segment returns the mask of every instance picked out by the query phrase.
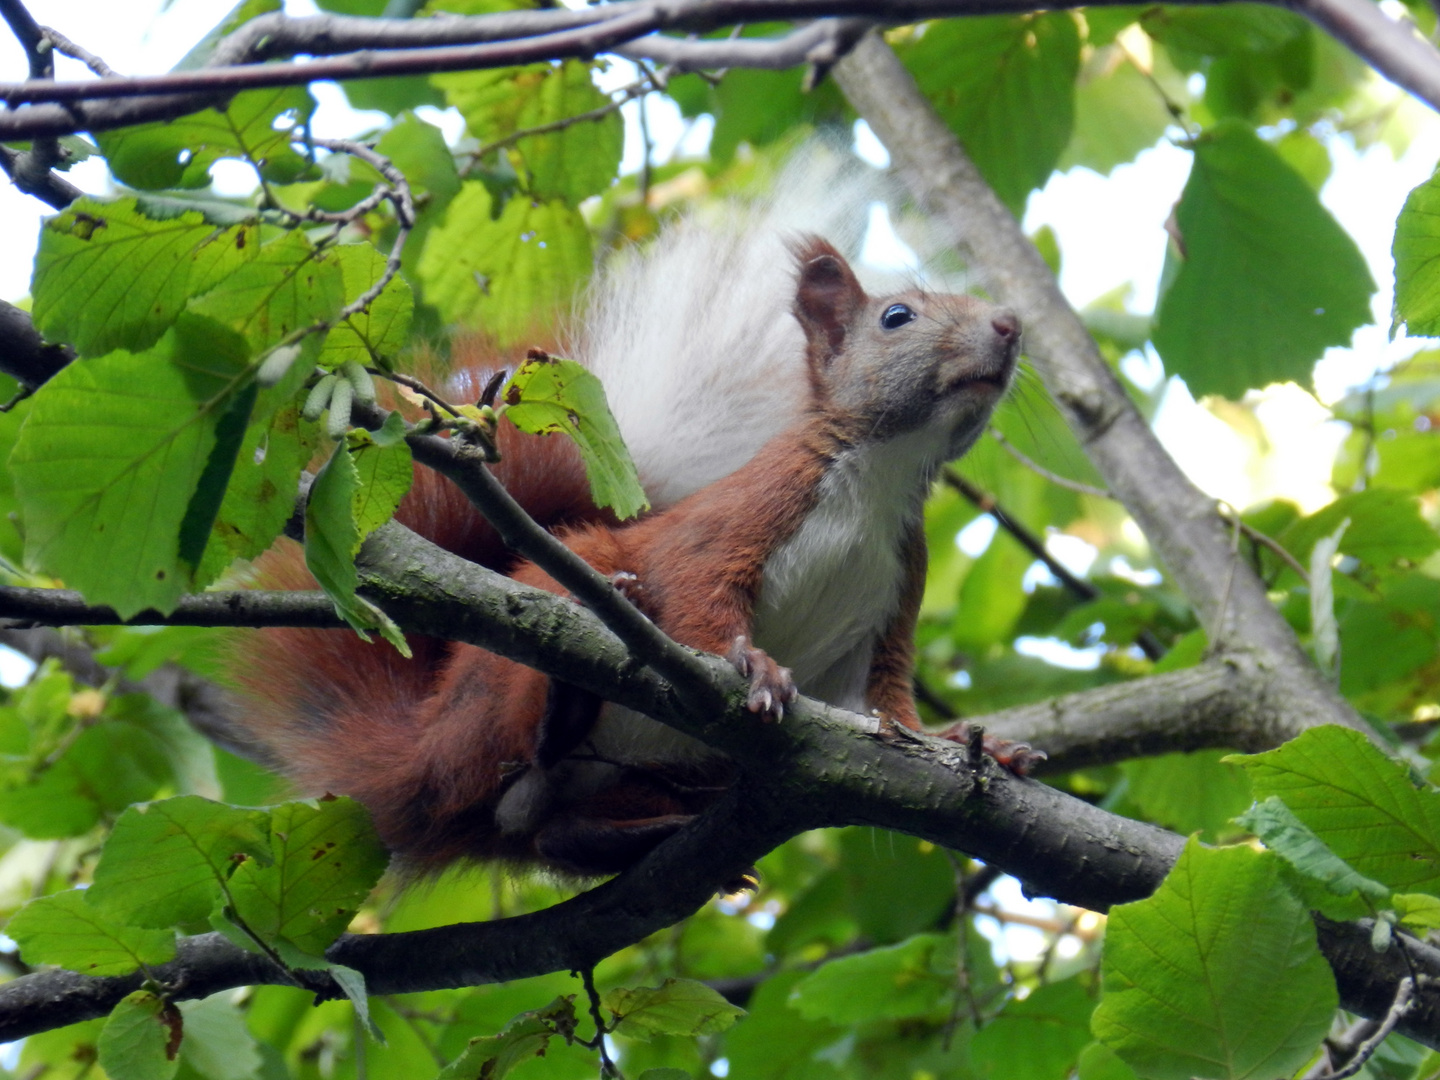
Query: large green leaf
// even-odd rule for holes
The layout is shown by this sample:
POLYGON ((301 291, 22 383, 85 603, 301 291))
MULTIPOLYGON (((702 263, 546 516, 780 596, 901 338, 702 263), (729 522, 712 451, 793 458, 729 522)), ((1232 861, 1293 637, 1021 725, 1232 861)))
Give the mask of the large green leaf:
POLYGON ((286 941, 308 955, 318 957, 348 925, 356 909, 372 889, 387 865, 388 855, 379 842, 366 810, 350 799, 327 797, 316 804, 288 803, 272 809, 271 865, 252 860, 239 865, 229 882, 235 915, 266 942, 286 941))
POLYGON ((86 899, 99 911, 133 925, 155 927, 201 922, 209 915, 230 876, 242 858, 270 861, 268 812, 231 807, 195 796, 183 796, 139 807, 131 807, 121 815, 105 845, 86 899))
POLYGON ((578 213, 560 202, 541 202, 522 197, 511 198, 498 218, 493 220, 491 195, 480 182, 468 181, 449 206, 443 224, 430 230, 418 269, 426 301, 436 307, 447 321, 478 327, 502 343, 515 343, 565 306, 592 270, 591 234, 578 213))
POLYGON ((1212 56, 1260 52, 1279 47, 1304 31, 1306 25, 1303 19, 1285 10, 1259 4, 1241 3, 1220 8, 1157 6, 1145 11, 1140 23, 1148 34, 1166 45, 1189 52, 1212 56))
POLYGON ((1203 831, 1211 838, 1223 829, 1229 821, 1251 804, 1250 787, 1243 770, 1219 760, 1225 751, 1204 750, 1186 754, 1178 753, 1126 761, 1121 767, 1128 781, 1127 795, 1149 821, 1185 833, 1203 831))
POLYGON ((305 87, 279 87, 241 91, 224 111, 208 110, 171 120, 97 133, 97 140, 114 175, 128 186, 144 189, 197 188, 210 184, 209 168, 222 157, 248 160, 267 181, 290 183, 311 166, 308 160, 290 147, 297 127, 306 127, 316 104, 305 87))
POLYGON ((1169 371, 1184 378, 1195 396, 1216 392, 1236 399, 1250 388, 1287 380, 1308 383, 1312 366, 1327 346, 1348 344, 1352 331, 1370 320, 1369 297, 1376 288, 1359 250, 1296 171, 1242 123, 1227 120, 1199 137, 1194 144, 1195 162, 1174 216, 1185 251, 1177 273, 1159 304, 1152 338, 1169 371))
POLYGON ((173 323, 189 297, 200 293, 237 271, 259 247, 258 228, 252 224, 217 229, 198 212, 188 211, 162 219, 143 214, 132 198, 103 203, 85 197, 43 223, 32 286, 36 327, 50 340, 70 342, 83 357, 120 349, 136 351, 149 348, 173 323))
POLYGON ((1419 563, 1440 548, 1440 535, 1422 514, 1419 500, 1411 493, 1372 486, 1366 490, 1345 495, 1284 529, 1277 537, 1299 561, 1307 562, 1316 543, 1325 537, 1333 535, 1345 520, 1351 521, 1340 540, 1339 551, 1379 570, 1403 568, 1403 563, 1419 563))
MULTIPOLYGON (((610 100, 598 91, 591 80, 591 64, 568 59, 557 65, 544 64, 437 75, 432 79, 445 93, 447 102, 464 116, 470 132, 485 145, 520 131, 552 124, 605 107, 610 100)), ((618 110, 600 117, 520 139, 507 153, 511 163, 524 180, 526 191, 540 199, 561 198, 573 206, 608 187, 618 171, 623 147, 623 128, 618 110)))
POLYGON ((1379 883, 1362 876, 1340 858, 1275 796, 1269 796, 1237 819, 1239 824, 1249 829, 1269 847, 1303 874, 1323 884, 1332 892, 1342 895, 1358 891, 1374 902, 1382 902, 1388 899, 1391 891, 1379 883))
POLYGON ((175 935, 173 930, 144 929, 119 923, 106 918, 86 900, 83 890, 72 889, 32 900, 13 917, 6 926, 6 934, 18 944, 27 964, 51 963, 88 975, 103 976, 128 974, 143 966, 159 965, 173 959, 175 952, 175 935))
POLYGON ((1308 1059, 1330 1026, 1337 1003, 1334 980, 1316 945, 1314 925, 1304 907, 1284 888, 1277 857, 1242 847, 1208 851, 1193 838, 1160 888, 1150 899, 1114 907, 1110 913, 1103 960, 1104 996, 1092 1019, 1093 1032, 1143 1077, 1159 1080, 1188 1080, 1192 1077, 1267 1080, 1289 1074, 1308 1059))
POLYGON ((1019 216, 1030 191, 1044 184, 1071 138, 1075 106, 1075 80, 1079 69, 1080 41, 1073 15, 1064 12, 1013 17, 980 17, 932 22, 918 43, 902 52, 902 58, 998 195, 1019 216))
POLYGON ((263 245, 257 256, 189 306, 192 311, 212 318, 242 333, 258 355, 302 327, 326 323, 336 318, 345 302, 345 284, 340 262, 327 252, 317 252, 304 233, 292 230, 263 245))
POLYGON ((207 1080, 258 1080, 261 1075, 262 1057, 254 1037, 246 1027, 245 1014, 230 995, 217 994, 203 1000, 182 1002, 179 1007, 184 1021, 184 1039, 180 1048, 181 1061, 207 1080))
POLYGON ((1433 892, 1440 890, 1440 793, 1431 787, 1417 788, 1403 765, 1386 757, 1359 732, 1336 726, 1313 728, 1273 751, 1235 758, 1249 773, 1257 800, 1276 796, 1330 849, 1359 873, 1400 892, 1433 892))
MULTIPOLYGON (((182 525, 204 536, 211 522, 197 522, 190 508, 203 477, 219 478, 212 458, 222 423, 249 380, 248 351, 238 336, 215 322, 185 313, 153 348, 141 354, 119 351, 82 363, 69 364, 38 394, 9 461, 25 520, 27 561, 63 578, 93 603, 108 604, 126 618, 146 609, 171 610, 190 583, 194 567, 181 550, 182 525)), ((197 494, 210 501, 213 486, 197 494)), ((230 466, 239 440, 230 445, 230 466)))

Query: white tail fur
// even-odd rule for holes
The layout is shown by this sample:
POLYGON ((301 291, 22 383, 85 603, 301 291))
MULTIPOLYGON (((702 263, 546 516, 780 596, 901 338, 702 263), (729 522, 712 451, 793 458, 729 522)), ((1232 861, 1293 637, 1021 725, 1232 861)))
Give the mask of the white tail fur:
POLYGON ((742 466, 769 438, 791 424, 806 397, 803 334, 791 311, 796 272, 786 242, 805 232, 823 236, 849 257, 858 254, 872 203, 888 194, 883 177, 851 156, 816 143, 806 146, 780 174, 774 195, 761 203, 728 206, 710 215, 690 217, 669 228, 645 250, 624 252, 604 268, 593 289, 576 354, 599 378, 654 506, 665 507, 742 466))

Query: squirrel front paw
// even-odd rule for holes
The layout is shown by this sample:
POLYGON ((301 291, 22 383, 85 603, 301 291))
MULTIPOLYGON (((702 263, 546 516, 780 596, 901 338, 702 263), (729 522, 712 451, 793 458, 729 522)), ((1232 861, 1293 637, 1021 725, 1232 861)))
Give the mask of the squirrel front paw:
MULTIPOLYGON (((981 751, 1013 774, 1026 777, 1034 766, 1049 757, 1044 751, 1032 748, 1028 743, 1005 740, 985 733, 981 740, 981 751)), ((962 721, 937 733, 940 737, 950 741, 967 744, 972 741, 972 726, 966 722, 962 721)))
POLYGON ((738 635, 726 657, 740 674, 750 679, 750 689, 747 701, 748 710, 759 713, 766 722, 783 720, 784 705, 793 701, 797 695, 790 670, 781 666, 762 650, 753 646, 746 635, 738 635))

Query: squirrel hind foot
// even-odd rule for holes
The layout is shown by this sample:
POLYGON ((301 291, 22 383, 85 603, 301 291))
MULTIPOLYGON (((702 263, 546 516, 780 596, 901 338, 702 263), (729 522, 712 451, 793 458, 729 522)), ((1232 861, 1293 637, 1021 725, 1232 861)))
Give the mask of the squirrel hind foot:
MULTIPOLYGON (((1035 749, 1028 743, 1006 740, 984 733, 980 741, 982 752, 1014 775, 1024 777, 1040 762, 1047 760, 1048 756, 1044 751, 1035 749)), ((950 741, 965 744, 972 742, 972 724, 962 721, 937 733, 940 737, 950 741)))
POLYGON ((781 666, 764 651, 753 646, 747 636, 739 635, 735 640, 727 654, 727 658, 740 674, 751 681, 746 707, 752 712, 758 713, 765 722, 783 720, 785 705, 794 701, 798 693, 789 669, 781 666))

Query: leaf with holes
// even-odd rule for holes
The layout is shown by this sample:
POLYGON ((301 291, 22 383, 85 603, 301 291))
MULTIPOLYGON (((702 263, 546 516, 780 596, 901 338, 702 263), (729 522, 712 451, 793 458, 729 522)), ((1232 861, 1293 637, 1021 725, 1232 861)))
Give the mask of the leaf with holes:
POLYGON ((319 957, 346 927, 387 866, 388 854, 378 840, 366 809, 350 799, 327 797, 314 804, 298 802, 284 804, 271 809, 271 865, 250 861, 239 866, 229 882, 235 916, 266 942, 285 941, 311 956, 319 957))
POLYGON ((505 416, 523 431, 538 434, 565 433, 578 445, 596 505, 611 507, 622 520, 633 517, 650 506, 598 378, 574 360, 554 358, 528 360, 519 366, 504 390, 505 416))
POLYGON ((502 344, 512 344, 563 309, 592 271, 591 234, 578 213, 560 201, 542 202, 518 196, 509 201, 498 218, 491 219, 491 196, 481 183, 468 180, 448 208, 443 223, 430 230, 417 268, 426 299, 448 321, 478 327, 502 344))
POLYGON ((111 1012, 98 1039, 99 1063, 111 1080, 168 1080, 176 1075, 179 1067, 178 1055, 183 1033, 183 1016, 175 1005, 149 991, 137 991, 124 998, 111 1012))
POLYGON ((194 210, 162 217, 143 214, 133 198, 106 202, 83 198, 43 223, 32 286, 34 324, 49 340, 70 342, 82 356, 93 356, 118 349, 138 351, 150 348, 174 322, 188 300, 227 278, 252 258, 259 245, 258 227, 249 223, 218 229, 194 210))
MULTIPOLYGON (((568 59, 557 65, 543 64, 436 75, 431 80, 446 93, 446 101, 464 116, 469 130, 484 145, 520 131, 558 123, 578 115, 606 107, 611 101, 593 85, 591 64, 568 59)), ((509 161, 524 180, 527 193, 543 199, 559 198, 574 206, 609 187, 619 168, 623 146, 623 126, 617 109, 602 116, 519 139, 507 152, 509 161)))
POLYGON ((175 119, 96 133, 97 141, 115 177, 129 186, 148 190, 206 187, 210 182, 210 167, 223 157, 249 161, 266 181, 290 184, 312 167, 308 159, 291 148, 297 129, 307 126, 316 104, 305 87, 279 87, 241 91, 223 112, 210 109, 175 119))

